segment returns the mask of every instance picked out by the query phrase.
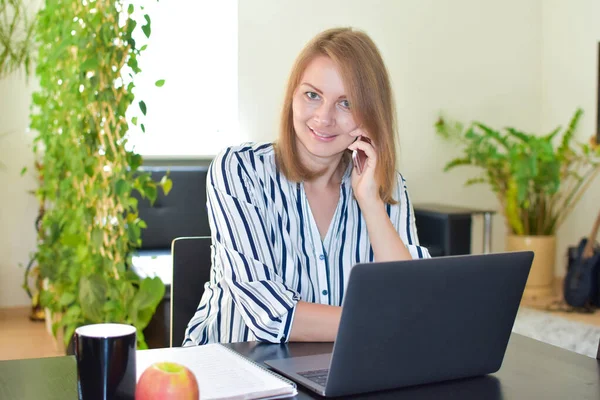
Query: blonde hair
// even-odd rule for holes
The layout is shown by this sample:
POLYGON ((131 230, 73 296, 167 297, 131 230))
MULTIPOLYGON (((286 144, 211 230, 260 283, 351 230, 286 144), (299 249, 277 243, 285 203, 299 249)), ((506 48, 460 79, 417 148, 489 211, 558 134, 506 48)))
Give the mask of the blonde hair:
MULTIPOLYGON (((392 196, 396 183, 396 115, 392 91, 388 73, 380 53, 375 44, 365 32, 349 28, 333 28, 320 33, 307 44, 296 59, 288 81, 281 116, 279 137, 275 145, 275 154, 278 167, 287 179, 294 182, 313 179, 321 175, 324 171, 312 171, 302 164, 298 155, 293 119, 292 103, 295 92, 309 63, 315 58, 323 55, 329 57, 338 67, 345 86, 355 122, 368 132, 376 147, 378 160, 375 177, 379 185, 380 196, 385 203, 396 204, 392 196)), ((345 154, 344 160, 349 163, 349 156, 345 154)))

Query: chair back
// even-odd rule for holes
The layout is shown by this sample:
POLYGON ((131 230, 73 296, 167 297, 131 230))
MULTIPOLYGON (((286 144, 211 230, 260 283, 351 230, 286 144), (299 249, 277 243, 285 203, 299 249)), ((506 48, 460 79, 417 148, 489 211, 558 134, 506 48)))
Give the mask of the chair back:
POLYGON ((153 181, 158 182, 164 175, 168 174, 173 183, 172 189, 167 196, 160 189, 153 204, 135 190, 132 196, 138 200, 138 209, 139 217, 146 223, 147 227, 141 231, 142 246, 140 251, 153 250, 164 250, 168 252, 172 245, 173 240, 180 237, 191 237, 210 236, 210 230, 208 216, 205 205, 207 201, 206 196, 206 185, 208 169, 208 165, 200 165, 196 166, 143 166, 142 171, 150 173, 153 181))
POLYGON ((171 290, 170 347, 180 347, 183 342, 187 325, 195 313, 204 291, 204 284, 209 281, 211 268, 211 237, 183 237, 173 240, 172 245, 173 269, 173 278, 171 290))

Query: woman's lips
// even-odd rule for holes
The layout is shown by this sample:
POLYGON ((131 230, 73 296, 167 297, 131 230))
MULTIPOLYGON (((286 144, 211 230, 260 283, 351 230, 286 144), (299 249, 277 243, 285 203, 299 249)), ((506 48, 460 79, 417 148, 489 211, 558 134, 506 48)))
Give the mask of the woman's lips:
POLYGON ((309 129, 314 137, 321 141, 328 142, 334 140, 337 135, 331 135, 319 132, 310 127, 309 128, 309 129))

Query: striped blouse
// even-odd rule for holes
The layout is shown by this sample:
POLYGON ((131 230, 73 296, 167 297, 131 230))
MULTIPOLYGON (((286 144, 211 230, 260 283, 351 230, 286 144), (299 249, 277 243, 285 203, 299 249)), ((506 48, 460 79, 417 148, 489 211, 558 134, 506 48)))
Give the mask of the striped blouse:
MULTIPOLYGON (((262 341, 273 342, 284 342, 288 340, 297 302, 302 301, 338 306, 342 304, 350 271, 354 264, 375 261, 363 216, 352 193, 351 180, 352 164, 347 167, 340 188, 340 198, 326 237, 322 240, 308 203, 303 184, 289 181, 277 170, 273 145, 263 143, 229 147, 214 159, 209 169, 207 180, 207 206, 212 238, 212 267, 209 281, 205 284, 203 296, 195 314, 188 324, 183 345, 199 345, 214 342, 262 341)), ((394 195, 397 205, 387 205, 388 215, 414 259, 429 257, 428 249, 419 246, 412 207, 403 177, 398 173, 398 182, 394 195)))

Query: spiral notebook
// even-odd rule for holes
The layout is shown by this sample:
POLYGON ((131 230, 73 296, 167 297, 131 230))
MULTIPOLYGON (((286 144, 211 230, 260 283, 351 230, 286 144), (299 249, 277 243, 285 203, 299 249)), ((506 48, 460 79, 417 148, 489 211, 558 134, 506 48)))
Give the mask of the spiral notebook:
POLYGON ((297 394, 296 384, 280 376, 230 349, 219 344, 209 344, 201 346, 180 348, 159 349, 136 352, 136 368, 138 380, 146 368, 156 362, 168 361, 178 363, 186 366, 195 374, 200 390, 201 400, 243 400, 281 398, 291 397, 297 394))

